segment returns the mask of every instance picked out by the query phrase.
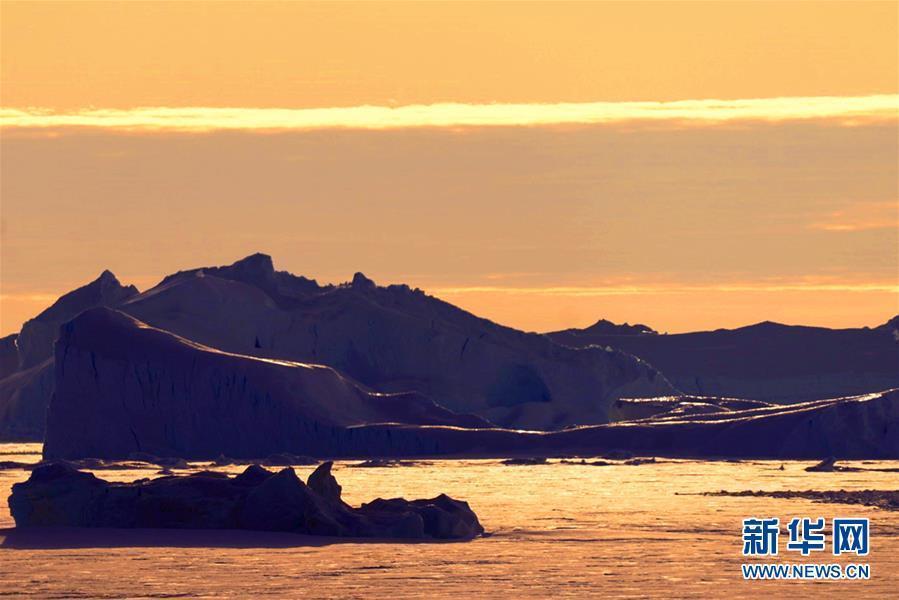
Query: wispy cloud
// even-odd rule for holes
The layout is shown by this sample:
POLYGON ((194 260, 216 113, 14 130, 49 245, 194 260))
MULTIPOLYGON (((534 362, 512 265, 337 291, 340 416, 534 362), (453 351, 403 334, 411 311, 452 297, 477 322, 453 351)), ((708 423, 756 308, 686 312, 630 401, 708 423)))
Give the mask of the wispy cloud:
POLYGON ((688 294, 706 292, 769 292, 878 292, 899 293, 899 282, 872 282, 862 283, 743 283, 716 285, 679 285, 675 284, 643 285, 573 286, 534 286, 530 287, 510 286, 456 286, 431 288, 427 290, 430 294, 451 296, 469 294, 497 294, 590 297, 615 296, 645 294, 688 294))
POLYGON ((611 102, 532 104, 468 104, 448 103, 400 106, 363 106, 297 109, 276 108, 149 107, 129 109, 90 109, 73 112, 56 112, 39 108, 0 108, 0 127, 33 129, 98 128, 130 131, 307 130, 344 128, 374 130, 431 127, 529 126, 604 124, 633 122, 672 123, 704 126, 743 121, 777 122, 799 120, 828 119, 847 126, 899 118, 899 95, 873 95, 854 97, 795 97, 727 100, 708 99, 661 102, 611 102))
POLYGON ((5 302, 47 302, 51 303, 59 298, 61 294, 41 293, 21 293, 15 294, 4 293, 0 295, 0 303, 5 302))
POLYGON ((881 229, 899 229, 899 200, 891 201, 856 202, 843 209, 830 212, 807 226, 812 229, 835 232, 850 232, 881 229))

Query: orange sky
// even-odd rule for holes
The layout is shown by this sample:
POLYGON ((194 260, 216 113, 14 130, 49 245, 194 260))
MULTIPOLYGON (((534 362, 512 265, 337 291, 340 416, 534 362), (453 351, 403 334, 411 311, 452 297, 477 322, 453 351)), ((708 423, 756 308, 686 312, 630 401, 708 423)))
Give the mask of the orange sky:
POLYGON ((739 325, 766 319, 837 326, 876 324, 899 312, 899 133, 898 4, 870 3, 360 3, 22 3, 0 2, 0 333, 10 333, 61 294, 108 268, 144 288, 175 269, 226 263, 257 250, 273 253, 277 266, 328 281, 346 280, 358 269, 385 283, 404 281, 506 324, 539 330, 586 325, 601 317, 643 322, 668 332, 739 325))
POLYGON ((460 3, 400 3, 122 2, 2 2, 2 73, 4 106, 57 108, 164 106, 312 107, 460 102, 574 102, 849 95, 897 93, 897 5, 893 2, 782 2, 460 3))

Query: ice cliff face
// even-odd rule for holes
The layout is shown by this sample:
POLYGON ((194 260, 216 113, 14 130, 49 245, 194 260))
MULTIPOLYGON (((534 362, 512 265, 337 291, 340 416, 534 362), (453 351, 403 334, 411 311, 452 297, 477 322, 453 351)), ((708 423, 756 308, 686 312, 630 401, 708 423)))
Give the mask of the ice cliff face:
POLYGON ((122 286, 114 274, 106 270, 96 280, 61 297, 49 308, 24 324, 17 340, 21 369, 27 369, 51 357, 59 326, 89 308, 99 306, 116 306, 125 300, 138 294, 138 290, 133 286, 122 286))
POLYGON ((0 380, 17 371, 19 367, 18 349, 16 345, 16 340, 19 334, 11 334, 0 339, 0 380))
POLYGON ((139 293, 135 286, 123 286, 110 271, 104 271, 96 280, 61 297, 50 307, 34 318, 25 323, 20 333, 0 340, 0 439, 27 440, 39 440, 43 439, 46 409, 53 390, 53 347, 60 325, 87 309, 98 306, 115 306, 139 293))
POLYGON ((486 422, 475 417, 454 414, 416 393, 382 394, 370 392, 334 370, 323 366, 254 358, 220 352, 148 326, 115 310, 99 308, 84 312, 63 327, 56 347, 55 366, 56 389, 47 415, 45 454, 48 458, 105 457, 126 457, 135 451, 164 456, 213 458, 221 454, 239 457, 257 457, 284 451, 302 454, 320 450, 336 436, 353 435, 349 427, 370 423, 437 424, 465 427, 488 427, 486 422))
POLYGON ((54 384, 53 359, 49 358, 30 368, 16 372, 0 380, 0 440, 43 440, 47 406, 52 393, 54 384))
POLYGON ((608 403, 622 396, 649 396, 673 392, 667 380, 651 366, 622 352, 595 348, 577 349, 561 347, 545 337, 499 326, 404 285, 380 287, 360 273, 348 285, 320 287, 314 281, 273 270, 270 258, 257 254, 230 266, 181 273, 123 304, 119 309, 152 325, 229 352, 326 364, 379 391, 417 391, 458 412, 473 412, 503 426, 543 429, 607 421, 608 403))

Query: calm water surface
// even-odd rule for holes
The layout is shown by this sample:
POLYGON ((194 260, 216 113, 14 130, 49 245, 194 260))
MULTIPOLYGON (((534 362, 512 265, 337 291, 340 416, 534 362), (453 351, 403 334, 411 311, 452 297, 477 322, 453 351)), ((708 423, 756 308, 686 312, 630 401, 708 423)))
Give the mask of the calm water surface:
MULTIPOLYGON (((3 547, 0 532, 0 596, 71 597, 383 597, 544 597, 553 596, 703 598, 811 597, 897 597, 899 586, 899 513, 858 506, 815 503, 804 499, 705 497, 695 493, 721 490, 896 489, 899 477, 896 472, 806 473, 808 462, 758 462, 665 461, 637 466, 587 466, 564 464, 507 467, 494 460, 449 460, 395 468, 352 468, 339 462, 334 469, 348 502, 356 504, 378 497, 430 497, 442 492, 470 502, 490 536, 467 543, 407 544, 367 543, 314 544, 289 534, 173 532, 78 533, 45 548, 3 547), (871 518, 871 581, 777 582, 743 582, 741 574, 741 520, 748 516, 815 517, 859 516, 871 518)), ((39 445, 0 444, 0 460, 37 462, 39 445)), ((100 477, 121 482, 156 475, 157 467, 143 469, 94 471, 100 477)), ((26 470, 0 470, 0 497, 7 498, 12 484, 28 477, 26 470)), ((803 559, 798 553, 780 553, 787 562, 863 562, 832 557, 828 551, 803 559)), ((845 463, 866 468, 899 468, 899 461, 845 463)), ((13 526, 5 501, 0 508, 0 529, 13 526)), ((314 467, 297 467, 298 474, 305 478, 314 467)), ((238 473, 244 467, 226 467, 218 470, 238 473)))

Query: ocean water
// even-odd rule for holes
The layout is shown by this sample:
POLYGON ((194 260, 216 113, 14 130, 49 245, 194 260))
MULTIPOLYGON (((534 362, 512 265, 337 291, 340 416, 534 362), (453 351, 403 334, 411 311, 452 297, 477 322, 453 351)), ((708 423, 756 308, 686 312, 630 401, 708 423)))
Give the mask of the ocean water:
MULTIPOLYGON (((9 530, 0 530, 0 596, 54 598, 285 597, 398 598, 427 597, 581 597, 746 598, 771 597, 896 598, 899 593, 899 513, 855 505, 824 504, 802 499, 701 496, 705 491, 774 490, 898 489, 899 473, 880 471, 805 473, 806 462, 755 461, 733 462, 666 460, 644 465, 582 466, 551 461, 548 465, 506 466, 495 460, 444 460, 391 468, 352 468, 352 462, 337 463, 334 470, 348 502, 356 504, 378 497, 430 497, 442 492, 469 502, 490 535, 468 543, 350 543, 281 534, 246 532, 150 531, 66 531, 28 544, 10 543, 9 530), (744 581, 740 572, 743 517, 780 517, 782 553, 773 561, 831 563, 865 562, 871 565, 870 581, 744 581), (785 522, 794 517, 869 517, 871 521, 871 554, 864 558, 832 557, 830 547, 807 558, 785 551, 785 522)), ((5 501, 13 484, 28 477, 27 470, 0 470, 0 529, 14 526, 5 501)), ((0 460, 38 461, 39 445, 0 444, 0 460)), ((121 481, 154 476, 159 468, 95 471, 99 477, 121 481)), ((899 461, 844 463, 867 469, 899 468, 899 461)), ((298 474, 305 478, 314 467, 297 467, 298 474)), ((239 472, 244 467, 225 467, 222 471, 239 472)))

